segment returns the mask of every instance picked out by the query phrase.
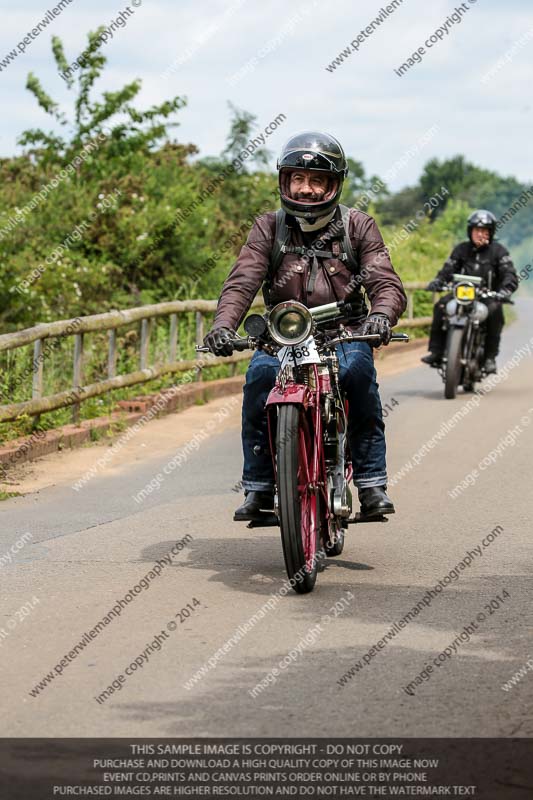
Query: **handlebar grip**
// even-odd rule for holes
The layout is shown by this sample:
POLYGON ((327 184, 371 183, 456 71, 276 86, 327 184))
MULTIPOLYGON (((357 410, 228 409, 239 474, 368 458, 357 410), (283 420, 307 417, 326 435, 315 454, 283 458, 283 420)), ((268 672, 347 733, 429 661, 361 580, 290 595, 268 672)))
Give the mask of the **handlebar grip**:
POLYGON ((513 305, 515 304, 513 300, 511 300, 510 296, 506 295, 502 296, 498 292, 492 291, 487 291, 483 293, 482 292, 481 297, 496 299, 503 304, 509 304, 513 305))
POLYGON ((239 338, 231 339, 231 343, 236 351, 243 351, 251 348, 250 342, 249 337, 243 338, 237 337, 239 338))
MULTIPOLYGON (((247 336, 246 338, 237 337, 229 340, 229 341, 233 346, 235 351, 243 351, 251 348, 250 340, 247 336)), ((196 345, 195 348, 195 352, 201 353, 205 353, 210 352, 210 348, 203 345, 196 345)))

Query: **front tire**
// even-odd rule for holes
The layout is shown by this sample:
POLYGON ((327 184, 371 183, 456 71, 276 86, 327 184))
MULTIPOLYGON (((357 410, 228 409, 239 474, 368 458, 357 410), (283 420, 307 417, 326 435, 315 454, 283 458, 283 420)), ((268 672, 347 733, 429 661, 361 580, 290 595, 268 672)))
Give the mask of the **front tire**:
POLYGON ((463 332, 463 328, 451 328, 448 335, 447 350, 447 359, 445 371, 445 399, 455 399, 457 390, 460 380, 462 367, 461 363, 463 332))
POLYGON ((320 523, 319 493, 317 487, 311 488, 310 472, 313 459, 314 444, 312 432, 305 411, 298 405, 284 404, 279 407, 276 444, 278 498, 281 536, 286 570, 295 592, 304 594, 313 590, 316 580, 318 568, 318 557, 317 548, 319 540, 320 523))

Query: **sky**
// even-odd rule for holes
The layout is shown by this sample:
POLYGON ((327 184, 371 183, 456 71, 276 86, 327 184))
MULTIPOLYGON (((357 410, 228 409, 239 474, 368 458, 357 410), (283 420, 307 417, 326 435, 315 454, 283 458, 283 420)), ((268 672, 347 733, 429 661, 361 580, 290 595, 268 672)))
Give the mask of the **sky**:
MULTIPOLYGON (((338 0, 332 5, 313 0, 291 4, 278 0, 177 0, 110 0, 74 0, 0 72, 0 89, 4 110, 0 141, 0 157, 22 152, 15 140, 27 128, 55 129, 24 85, 29 71, 33 71, 50 94, 71 117, 74 96, 57 72, 51 50, 51 36, 62 38, 70 62, 86 47, 86 34, 100 25, 110 26, 121 11, 130 8, 124 27, 118 27, 102 49, 109 61, 96 91, 115 91, 136 77, 143 83, 135 105, 142 109, 177 95, 187 98, 187 106, 175 115, 179 126, 170 135, 178 141, 196 143, 202 156, 219 154, 224 148, 230 120, 229 102, 256 115, 258 133, 281 113, 287 117, 266 141, 274 164, 278 150, 292 134, 305 129, 324 130, 338 137, 348 155, 363 163, 368 174, 391 175, 388 184, 393 191, 416 182, 426 160, 464 154, 469 161, 530 184, 533 178, 531 149, 533 40, 533 14, 524 0, 465 0, 464 4, 434 0, 395 0, 397 6, 387 15, 381 12, 388 2, 338 0), (382 21, 334 71, 325 69, 381 13, 382 21), (422 46, 424 53, 400 77, 394 72, 422 46), (450 23, 450 15, 462 5, 460 22, 450 23), (441 27, 441 36, 430 47, 423 45, 441 27)), ((53 0, 25 0, 24 8, 4 8, 0 62, 54 6, 53 0)))

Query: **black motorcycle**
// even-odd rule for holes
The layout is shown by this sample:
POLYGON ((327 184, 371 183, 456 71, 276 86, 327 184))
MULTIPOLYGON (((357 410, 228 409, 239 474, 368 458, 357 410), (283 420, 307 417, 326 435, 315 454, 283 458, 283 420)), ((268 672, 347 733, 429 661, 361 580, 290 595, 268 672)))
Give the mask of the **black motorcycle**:
POLYGON ((441 364, 437 368, 443 379, 445 387, 444 393, 446 399, 455 399, 458 387, 462 386, 465 392, 474 392, 476 382, 480 382, 487 374, 484 368, 486 328, 484 324, 488 316, 488 307, 482 300, 495 299, 503 303, 514 304, 508 296, 481 286, 482 278, 477 276, 454 274, 450 283, 441 287, 441 291, 451 291, 452 296, 446 304, 443 326, 447 333, 446 345, 441 364))

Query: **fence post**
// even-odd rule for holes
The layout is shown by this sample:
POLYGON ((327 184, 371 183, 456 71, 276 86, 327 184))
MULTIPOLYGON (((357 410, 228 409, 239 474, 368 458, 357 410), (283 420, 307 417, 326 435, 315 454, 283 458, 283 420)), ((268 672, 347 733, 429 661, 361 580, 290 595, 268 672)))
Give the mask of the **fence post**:
MULTIPOLYGON (((43 384, 43 357, 42 353, 43 349, 43 339, 39 339, 34 342, 33 357, 33 370, 32 393, 32 399, 41 398, 42 396, 43 384)), ((40 414, 36 414, 34 418, 32 425, 33 428, 40 422, 40 414)))
POLYGON ((108 367, 107 372, 109 380, 110 379, 116 376, 116 359, 117 355, 116 350, 116 329, 110 329, 108 336, 108 367))
POLYGON ((177 351, 178 325, 178 318, 176 313, 170 315, 170 324, 169 347, 169 358, 170 362, 176 361, 177 351))
POLYGON ((38 398, 42 397, 43 379, 43 359, 42 352, 43 348, 42 343, 42 339, 37 339, 34 344, 33 357, 33 371, 32 394, 32 398, 38 398), (36 363, 38 367, 34 367, 36 363))
POLYGON ((407 293, 407 301, 408 319, 410 320, 414 318, 414 290, 410 289, 407 293))
POLYGON ((141 323, 141 333, 140 356, 140 370, 146 369, 148 365, 149 345, 151 330, 151 319, 143 319, 141 323))
MULTIPOLYGON (((76 389, 82 385, 83 375, 83 351, 84 337, 83 333, 77 333, 74 337, 74 353, 73 376, 73 388, 76 389)), ((72 419, 74 424, 78 424, 80 415, 80 401, 73 403, 72 419)))
MULTIPOLYGON (((202 311, 196 311, 196 344, 200 346, 203 342, 204 336, 204 320, 202 311)), ((198 367, 196 372, 195 381, 202 381, 202 374, 201 367, 198 367)), ((195 356, 196 360, 201 358, 201 354, 196 351, 195 356)))

